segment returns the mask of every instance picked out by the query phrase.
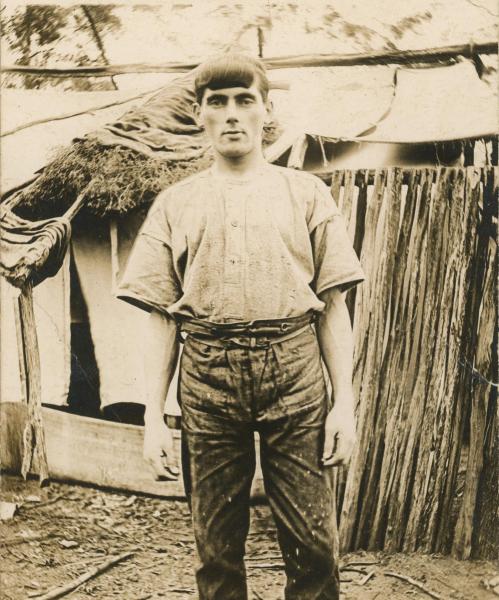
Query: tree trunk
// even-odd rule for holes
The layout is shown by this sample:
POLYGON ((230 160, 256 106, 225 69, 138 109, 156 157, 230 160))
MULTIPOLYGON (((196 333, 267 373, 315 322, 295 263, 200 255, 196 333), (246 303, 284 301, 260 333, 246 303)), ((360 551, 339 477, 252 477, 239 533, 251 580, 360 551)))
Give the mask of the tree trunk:
MULTIPOLYGON (((89 5, 81 5, 82 12, 83 12, 89 24, 91 32, 97 47, 100 53, 102 61, 105 65, 109 65, 109 61, 106 54, 104 45, 101 38, 94 18, 92 12, 92 7, 89 5)), ((118 90, 118 87, 114 79, 113 75, 110 75, 110 80, 115 90, 118 90)))

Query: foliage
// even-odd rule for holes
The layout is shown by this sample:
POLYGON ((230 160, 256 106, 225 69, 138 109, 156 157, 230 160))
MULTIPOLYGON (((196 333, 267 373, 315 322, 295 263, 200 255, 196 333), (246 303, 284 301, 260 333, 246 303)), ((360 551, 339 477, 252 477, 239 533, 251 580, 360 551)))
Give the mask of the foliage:
POLYGON ((402 38, 406 31, 411 30, 415 30, 419 26, 428 21, 432 19, 432 15, 429 11, 425 11, 425 12, 406 17, 400 20, 389 28, 394 35, 398 39, 402 38))
MULTIPOLYGON (((85 5, 64 7, 59 5, 27 5, 17 7, 9 17, 2 16, 1 24, 5 40, 9 48, 16 56, 15 62, 20 65, 43 66, 64 62, 81 66, 96 64, 102 64, 106 60, 100 35, 120 29, 121 21, 113 12, 113 5, 85 5), (68 40, 71 40, 70 51, 65 50, 68 46, 68 40)), ((109 81, 104 81, 93 78, 70 78, 66 80, 50 79, 33 75, 23 75, 9 74, 5 79, 5 87, 19 87, 19 80, 23 81, 23 88, 36 89, 53 86, 62 86, 66 89, 86 90, 114 88, 109 81)))

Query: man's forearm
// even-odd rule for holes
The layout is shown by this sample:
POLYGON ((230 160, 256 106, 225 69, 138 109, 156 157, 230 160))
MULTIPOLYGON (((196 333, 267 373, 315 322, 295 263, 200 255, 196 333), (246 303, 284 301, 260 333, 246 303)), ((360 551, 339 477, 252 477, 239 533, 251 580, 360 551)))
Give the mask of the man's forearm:
POLYGON ((335 288, 325 291, 321 296, 321 300, 327 304, 319 320, 317 330, 321 353, 331 381, 334 392, 335 403, 346 403, 353 406, 352 374, 353 370, 353 336, 350 318, 343 294, 335 288))
POLYGON ((176 323, 172 318, 157 311, 153 310, 150 315, 147 322, 144 355, 144 363, 146 379, 146 404, 145 421, 156 421, 163 418, 164 405, 168 389, 174 374, 178 356, 179 346, 176 333, 176 323))

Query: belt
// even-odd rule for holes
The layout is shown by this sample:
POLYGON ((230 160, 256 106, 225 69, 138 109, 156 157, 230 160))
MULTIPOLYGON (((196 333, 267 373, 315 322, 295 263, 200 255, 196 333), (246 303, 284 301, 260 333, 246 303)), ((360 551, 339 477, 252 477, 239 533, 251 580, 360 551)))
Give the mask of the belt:
POLYGON ((303 315, 286 319, 266 320, 258 320, 242 323, 214 323, 197 319, 184 319, 180 324, 180 332, 202 339, 206 342, 218 342, 223 345, 227 342, 237 346, 250 347, 263 347, 295 336, 315 321, 316 315, 310 312, 303 315))

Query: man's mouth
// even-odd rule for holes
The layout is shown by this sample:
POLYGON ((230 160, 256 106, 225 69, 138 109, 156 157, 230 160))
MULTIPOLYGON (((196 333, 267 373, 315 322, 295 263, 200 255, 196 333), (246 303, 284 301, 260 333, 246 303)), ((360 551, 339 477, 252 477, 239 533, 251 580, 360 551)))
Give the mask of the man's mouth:
POLYGON ((240 130, 229 130, 224 132, 223 131, 223 135, 234 135, 241 134, 244 132, 240 130))

